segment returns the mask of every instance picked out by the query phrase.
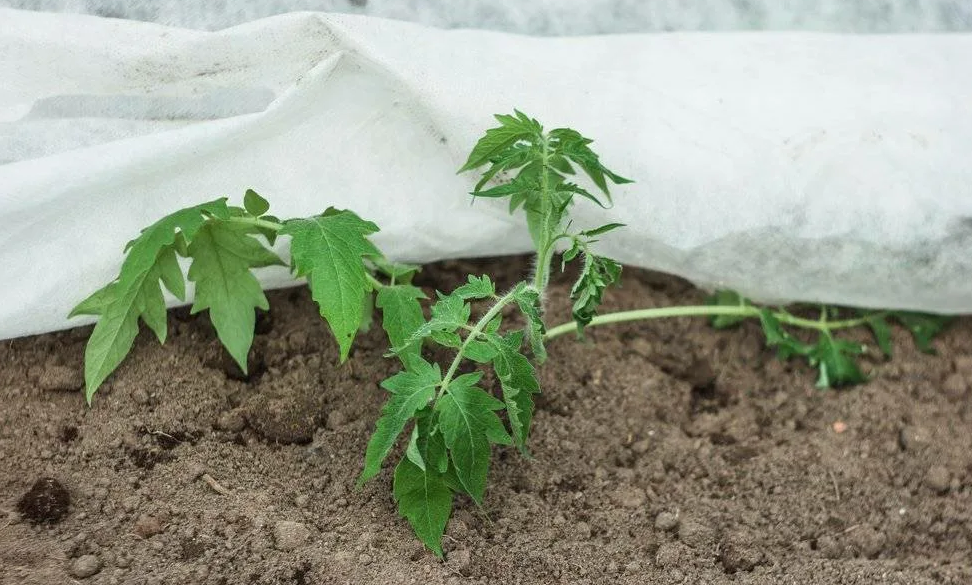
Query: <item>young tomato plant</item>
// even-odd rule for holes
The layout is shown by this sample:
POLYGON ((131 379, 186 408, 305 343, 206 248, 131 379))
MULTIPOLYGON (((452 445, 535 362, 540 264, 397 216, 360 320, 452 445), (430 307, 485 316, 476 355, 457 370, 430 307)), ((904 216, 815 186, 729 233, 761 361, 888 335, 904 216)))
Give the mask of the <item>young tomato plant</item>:
POLYGON ((253 340, 256 309, 268 310, 269 305, 252 269, 286 263, 265 244, 273 245, 278 236, 291 237, 292 272, 306 278, 313 297, 337 341, 341 362, 346 359, 358 328, 371 319, 370 296, 379 287, 378 303, 393 303, 404 287, 394 283, 406 281, 416 267, 389 263, 368 239, 379 227, 349 211, 330 208, 318 216, 282 221, 268 214, 270 204, 253 190, 245 192, 243 207, 228 206, 225 197, 176 211, 148 227, 125 247, 126 255, 117 278, 78 304, 69 315, 93 315, 99 317, 85 349, 85 396, 88 404, 103 381, 120 365, 132 347, 140 318, 163 344, 167 333, 166 307, 161 286, 181 301, 186 299, 186 281, 178 257, 191 259, 187 275, 196 287, 191 313, 207 310, 218 338, 245 374, 247 370, 247 356, 253 340), (391 278, 391 285, 384 285, 374 276, 382 274, 391 278))
POLYGON ((768 346, 775 347, 781 361, 802 355, 818 372, 817 386, 832 387, 856 384, 867 380, 856 360, 865 347, 834 335, 839 330, 865 326, 871 330, 878 346, 887 358, 891 356, 890 322, 896 322, 909 330, 921 351, 931 351, 930 340, 948 324, 949 317, 898 311, 857 310, 852 317, 841 317, 849 310, 828 306, 821 306, 818 319, 800 318, 783 307, 758 307, 731 290, 716 291, 707 305, 654 308, 596 315, 604 288, 619 281, 621 268, 615 261, 594 254, 590 248, 594 237, 624 226, 612 223, 592 230, 573 233, 562 230, 573 195, 580 195, 603 207, 603 202, 584 189, 567 181, 565 176, 575 174, 575 164, 607 195, 606 179, 616 183, 629 182, 601 167, 597 157, 589 148, 590 141, 571 129, 555 129, 545 134, 538 123, 519 112, 495 117, 501 125, 487 131, 462 171, 487 166, 472 194, 478 197, 509 197, 511 214, 522 205, 538 256, 538 277, 534 284, 541 292, 546 283, 546 272, 555 252, 555 244, 562 240, 568 242, 562 252, 562 266, 580 256, 584 257, 581 275, 570 294, 574 301, 573 322, 551 328, 544 336, 548 339, 570 332, 582 332, 583 327, 666 317, 709 316, 714 327, 729 328, 749 319, 758 319, 768 346), (517 171, 516 176, 506 184, 484 188, 498 173, 517 171), (817 335, 814 343, 801 341, 808 336, 817 335), (791 331, 802 330, 806 333, 796 337, 791 331))

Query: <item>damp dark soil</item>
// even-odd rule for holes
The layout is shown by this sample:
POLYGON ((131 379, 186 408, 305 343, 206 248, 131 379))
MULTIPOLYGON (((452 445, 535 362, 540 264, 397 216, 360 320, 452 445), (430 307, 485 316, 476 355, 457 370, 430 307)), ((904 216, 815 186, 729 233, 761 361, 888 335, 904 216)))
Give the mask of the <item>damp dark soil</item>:
MULTIPOLYGON (((395 371, 379 329, 363 334, 345 365, 336 365, 336 347, 303 287, 271 292, 271 313, 260 318, 248 376, 228 362, 206 318, 172 310, 166 346, 142 334, 129 358, 86 408, 79 392, 84 345, 91 327, 0 343, 0 584, 178 584, 729 583, 972 584, 972 320, 960 320, 935 342, 937 356, 918 353, 904 331, 895 331, 896 359, 887 363, 873 354, 864 361, 874 380, 842 392, 815 390, 813 373, 803 364, 779 364, 752 323, 734 331, 714 331, 698 318, 594 328, 583 343, 566 336, 550 343, 550 360, 540 369, 542 386, 529 461, 510 449, 496 449, 484 510, 462 499, 444 538, 448 559, 441 563, 418 544, 391 501, 389 469, 360 491, 353 487, 367 440, 385 396, 377 383, 395 371)), ((628 269, 623 288, 607 295, 608 309, 699 303, 704 295, 681 280, 628 269)), ((469 272, 489 273, 507 286, 529 270, 526 258, 442 262, 426 268, 418 282, 429 291, 452 288, 469 272)), ((558 279, 548 297, 552 322, 566 316, 568 282, 558 279)))

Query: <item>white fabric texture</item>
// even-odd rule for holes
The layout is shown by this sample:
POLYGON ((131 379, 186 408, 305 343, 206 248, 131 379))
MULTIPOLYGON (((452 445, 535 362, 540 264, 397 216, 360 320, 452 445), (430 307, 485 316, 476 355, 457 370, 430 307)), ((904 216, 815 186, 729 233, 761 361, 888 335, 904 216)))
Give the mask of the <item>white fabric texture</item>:
MULTIPOLYGON (((614 190, 616 206, 606 212, 580 202, 574 215, 584 227, 617 220, 630 226, 604 237, 599 250, 623 262, 681 275, 703 286, 726 286, 763 301, 795 300, 945 312, 972 311, 972 197, 971 34, 858 36, 804 33, 685 33, 543 38, 479 31, 447 31, 369 17, 299 13, 259 20, 215 33, 85 16, 0 10, 0 263, 6 276, 0 291, 0 339, 42 332, 85 322, 65 319, 72 306, 116 275, 125 243, 141 228, 175 209, 224 195, 238 202, 248 186, 267 196, 279 217, 315 214, 330 205, 352 209, 383 227, 375 242, 397 260, 419 261, 523 252, 531 247, 521 219, 507 215, 504 202, 469 200, 474 175, 455 172, 495 114, 521 109, 551 127, 568 125, 593 138, 605 164, 638 183, 614 190)), ((260 275, 267 287, 291 284, 284 270, 267 270, 260 275)))

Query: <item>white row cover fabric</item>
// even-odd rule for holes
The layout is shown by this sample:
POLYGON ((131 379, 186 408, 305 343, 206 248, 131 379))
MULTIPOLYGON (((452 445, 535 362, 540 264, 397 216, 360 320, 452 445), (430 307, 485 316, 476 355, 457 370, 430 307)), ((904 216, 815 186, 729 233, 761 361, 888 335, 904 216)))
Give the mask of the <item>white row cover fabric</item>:
POLYGON ((76 13, 144 21, 185 28, 217 30, 262 18, 295 11, 340 12, 397 19, 444 28, 474 28, 539 35, 574 35, 697 30, 794 30, 863 33, 966 31, 972 29, 972 4, 967 0, 562 0, 228 0, 216 1, 158 0, 0 0, 0 7, 76 13))
MULTIPOLYGON (((606 165, 638 183, 614 190, 616 206, 606 212, 581 201, 575 209, 579 226, 619 221, 630 226, 604 237, 599 250, 623 262, 677 274, 704 286, 730 287, 762 301, 796 300, 944 312, 972 312, 972 101, 972 35, 851 36, 791 33, 685 33, 542 39, 484 31, 445 31, 367 17, 299 13, 261 20, 214 33, 93 17, 0 10, 0 267, 0 339, 54 330, 85 322, 65 319, 71 307, 117 274, 124 244, 147 225, 175 209, 224 195, 238 202, 248 186, 267 196, 279 217, 314 215, 330 205, 352 209, 383 227, 375 242, 396 260, 417 261, 526 252, 531 246, 521 218, 508 216, 504 201, 470 201, 474 175, 455 172, 495 114, 519 108, 551 127, 570 125, 592 138, 606 165)), ((261 273, 267 287, 291 284, 283 269, 261 273)))

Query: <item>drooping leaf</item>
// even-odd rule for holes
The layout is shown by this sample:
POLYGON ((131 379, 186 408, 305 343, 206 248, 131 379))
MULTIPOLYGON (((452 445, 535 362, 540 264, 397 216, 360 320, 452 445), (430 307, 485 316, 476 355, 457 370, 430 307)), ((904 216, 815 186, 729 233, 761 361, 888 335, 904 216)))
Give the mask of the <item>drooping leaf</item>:
POLYGON ((588 253, 584 257, 584 266, 580 275, 572 289, 570 297, 574 302, 572 314, 579 327, 579 332, 594 318, 601 303, 604 290, 619 281, 622 269, 621 265, 609 258, 588 253))
POLYGON ((792 336, 785 330, 780 322, 770 309, 764 308, 760 313, 760 321, 768 347, 775 347, 777 350, 777 356, 779 360, 784 361, 795 355, 808 355, 813 347, 805 344, 792 336))
POLYGON ((362 320, 364 299, 371 289, 364 258, 381 256, 378 251, 366 237, 378 231, 378 227, 373 223, 362 219, 352 212, 331 208, 323 214, 312 218, 286 221, 280 233, 292 237, 291 252, 297 275, 306 277, 313 297, 319 306, 322 317, 326 320, 338 343, 342 362, 347 359, 353 339, 362 320))
POLYGON ((254 335, 256 308, 269 310, 269 304, 256 277, 251 273, 250 269, 283 264, 279 257, 250 235, 253 229, 245 225, 214 221, 200 228, 190 243, 188 251, 193 260, 188 272, 189 279, 195 283, 195 297, 191 312, 194 314, 208 309, 212 323, 220 340, 244 373, 247 373, 247 357, 254 335))
POLYGON ((450 382, 445 395, 436 402, 436 409, 439 414, 439 424, 459 479, 467 492, 480 505, 485 489, 490 457, 490 443, 510 444, 511 439, 495 411, 502 409, 504 404, 476 386, 482 374, 463 374, 450 382))
POLYGON ((527 358, 520 353, 522 342, 522 332, 514 332, 503 338, 494 335, 490 338, 491 344, 496 349, 496 355, 493 361, 494 370, 501 383, 505 405, 515 445, 525 454, 534 409, 533 394, 540 393, 540 387, 533 367, 527 358))
POLYGON ((886 358, 892 357, 893 350, 891 338, 891 328, 885 317, 881 315, 871 315, 866 317, 866 322, 871 331, 878 346, 886 358))
POLYGON ((825 333, 821 335, 817 343, 810 352, 809 357, 811 364, 818 366, 819 374, 817 386, 822 388, 846 386, 864 382, 867 378, 860 370, 856 362, 855 356, 862 353, 863 349, 859 344, 839 339, 825 333))
POLYGON ((431 401, 441 380, 441 372, 438 365, 433 365, 418 359, 410 369, 396 374, 382 382, 381 386, 392 394, 382 409, 382 414, 376 424, 376 428, 367 446, 364 468, 358 480, 359 485, 364 483, 376 475, 380 471, 381 465, 410 419, 431 401))
POLYGON ((426 295, 419 289, 412 285, 399 285, 382 287, 377 293, 376 302, 377 307, 382 310, 382 326, 388 336, 390 348, 402 348, 397 354, 399 358, 406 367, 420 359, 421 347, 419 343, 408 345, 407 342, 412 334, 426 322, 418 299, 425 299, 426 295))
POLYGON ((441 540, 452 509, 453 492, 445 482, 442 474, 428 466, 424 471, 407 458, 403 458, 395 469, 393 493, 398 504, 399 514, 406 518, 421 541, 441 559, 443 555, 441 540))
POLYGON ((174 294, 184 292, 177 283, 171 268, 177 241, 191 242, 209 217, 228 218, 230 213, 223 198, 180 210, 161 219, 142 231, 140 235, 125 246, 126 255, 117 279, 80 303, 70 314, 96 314, 100 317, 87 344, 85 352, 85 394, 88 402, 102 383, 118 366, 130 350, 138 331, 138 318, 142 319, 156 334, 160 341, 164 341, 166 330, 166 311, 160 283, 163 278, 175 289, 174 294))
POLYGON ((527 324, 525 330, 530 347, 536 362, 542 364, 546 358, 546 352, 543 339, 546 331, 543 319, 543 312, 539 293, 532 287, 520 286, 516 291, 514 298, 520 311, 527 319, 527 324))
POLYGON ((921 351, 927 353, 935 353, 932 343, 935 336, 945 329, 953 318, 942 315, 936 315, 902 311, 892 313, 893 318, 903 325, 913 336, 916 347, 921 351))

